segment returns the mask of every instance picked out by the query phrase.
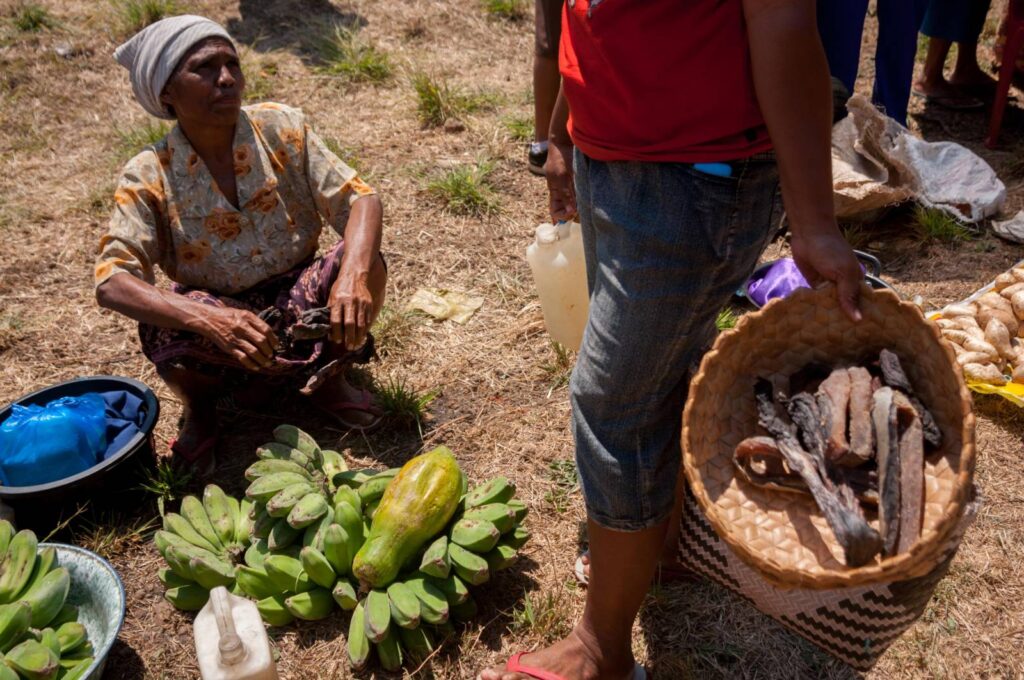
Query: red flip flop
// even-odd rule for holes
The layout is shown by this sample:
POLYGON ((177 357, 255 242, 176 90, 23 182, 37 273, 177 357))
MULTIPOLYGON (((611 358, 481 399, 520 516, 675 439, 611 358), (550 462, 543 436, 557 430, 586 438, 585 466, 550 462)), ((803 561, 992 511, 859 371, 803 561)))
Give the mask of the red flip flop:
POLYGON ((360 401, 339 401, 324 405, 315 403, 316 407, 331 416, 346 429, 368 434, 376 430, 383 423, 383 413, 379 407, 373 405, 371 392, 362 388, 360 401), (343 418, 338 412, 348 410, 353 410, 367 413, 374 416, 374 420, 367 424, 354 423, 343 418))
MULTIPOLYGON (((506 664, 506 670, 509 672, 521 673, 537 680, 566 680, 564 677, 552 672, 522 664, 520 659, 526 652, 521 652, 512 656, 506 664)), ((635 664, 633 675, 633 680, 647 680, 646 670, 639 664, 635 664)))
POLYGON ((523 665, 520 661, 525 652, 520 652, 512 656, 506 664, 506 670, 510 672, 516 672, 524 674, 537 680, 567 680, 561 676, 552 672, 537 668, 523 665))

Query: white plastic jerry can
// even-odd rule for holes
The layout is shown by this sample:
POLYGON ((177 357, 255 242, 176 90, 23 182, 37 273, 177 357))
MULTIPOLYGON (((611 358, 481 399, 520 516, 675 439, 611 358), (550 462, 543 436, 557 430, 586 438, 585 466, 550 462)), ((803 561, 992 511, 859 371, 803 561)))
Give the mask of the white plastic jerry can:
POLYGON ((545 325, 553 340, 574 351, 579 350, 589 310, 589 296, 587 282, 585 258, 580 225, 575 222, 569 223, 561 222, 556 225, 542 224, 536 228, 534 242, 527 249, 526 256, 531 268, 542 309, 545 325))
POLYGON ((222 586, 211 590, 209 600, 196 617, 194 624, 195 645, 202 680, 279 680, 266 631, 255 603, 249 600, 232 595, 222 586))

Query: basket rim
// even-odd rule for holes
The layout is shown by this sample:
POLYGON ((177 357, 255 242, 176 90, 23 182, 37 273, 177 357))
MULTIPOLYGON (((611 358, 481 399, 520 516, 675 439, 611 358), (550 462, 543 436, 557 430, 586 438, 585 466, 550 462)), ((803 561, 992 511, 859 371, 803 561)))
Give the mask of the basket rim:
POLYGON ((696 429, 690 422, 699 385, 706 379, 706 368, 726 346, 749 328, 758 324, 765 315, 775 313, 778 307, 834 295, 834 287, 830 284, 814 289, 799 289, 788 297, 773 300, 760 310, 744 315, 733 329, 721 333, 710 351, 706 353, 692 382, 684 411, 682 437, 684 470, 691 489, 708 519, 718 534, 742 560, 774 584, 783 587, 826 589, 867 585, 926 575, 937 563, 948 536, 957 526, 970 499, 976 459, 975 422, 971 397, 961 371, 957 370, 954 352, 942 338, 937 325, 925 318, 917 306, 903 301, 894 291, 874 290, 864 284, 861 288, 861 304, 886 304, 916 310, 916 316, 929 330, 943 353, 958 385, 962 412, 960 464, 957 473, 953 497, 944 510, 930 538, 917 540, 907 551, 861 567, 813 571, 783 565, 749 548, 743 538, 732 530, 731 524, 722 517, 716 504, 710 499, 692 450, 691 441, 696 429))

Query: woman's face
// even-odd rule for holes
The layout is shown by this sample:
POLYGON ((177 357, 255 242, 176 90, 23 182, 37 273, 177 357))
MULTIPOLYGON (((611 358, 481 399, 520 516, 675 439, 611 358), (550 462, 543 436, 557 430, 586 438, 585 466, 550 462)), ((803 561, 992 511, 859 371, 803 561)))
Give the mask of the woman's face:
POLYGON ((189 50, 179 63, 161 95, 161 101, 170 106, 178 120, 201 125, 219 125, 232 126, 236 123, 240 109, 245 83, 236 51, 229 42, 220 38, 211 38, 198 43, 189 50))

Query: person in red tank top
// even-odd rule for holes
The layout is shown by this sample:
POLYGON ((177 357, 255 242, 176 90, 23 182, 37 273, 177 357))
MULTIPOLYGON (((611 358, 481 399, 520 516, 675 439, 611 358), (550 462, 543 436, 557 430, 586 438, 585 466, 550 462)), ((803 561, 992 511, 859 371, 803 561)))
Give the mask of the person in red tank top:
POLYGON ((780 187, 786 206, 794 260, 810 283, 833 282, 841 306, 854 321, 859 320, 858 295, 863 273, 838 228, 833 211, 831 172, 831 82, 816 24, 814 0, 566 0, 559 61, 563 82, 553 117, 545 168, 553 220, 580 219, 586 255, 591 308, 570 386, 576 461, 587 512, 589 559, 577 568, 582 581, 589 581, 584 615, 565 639, 534 653, 514 655, 504 667, 482 671, 481 680, 643 680, 647 672, 633 658, 631 643, 634 620, 662 557, 674 555, 679 520, 681 416, 692 369, 715 336, 715 316, 750 273, 779 225, 776 197, 780 187))

